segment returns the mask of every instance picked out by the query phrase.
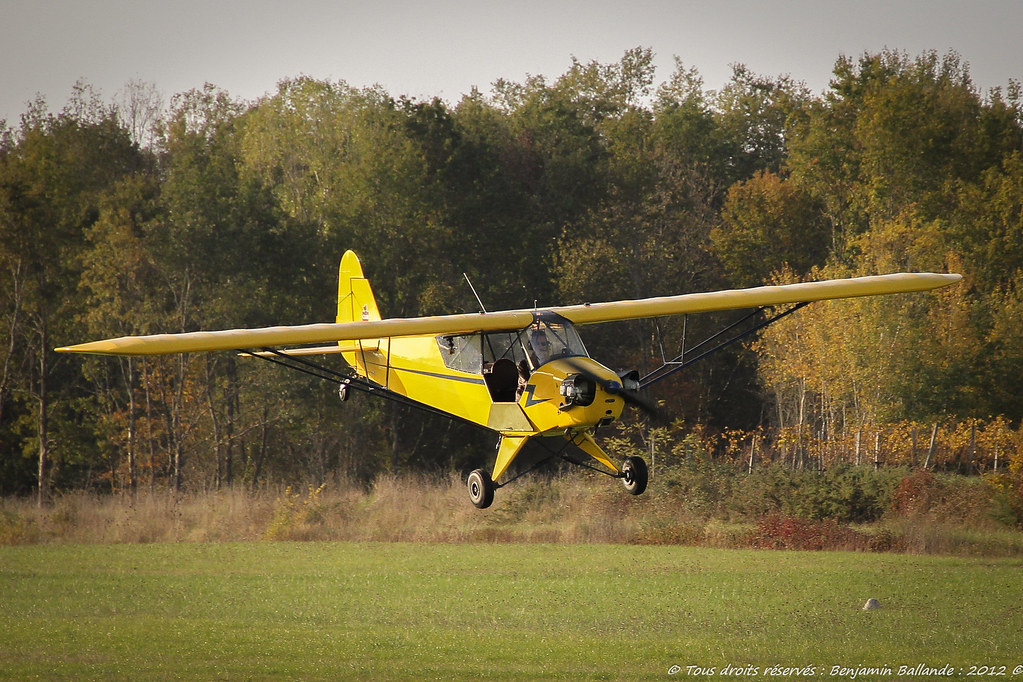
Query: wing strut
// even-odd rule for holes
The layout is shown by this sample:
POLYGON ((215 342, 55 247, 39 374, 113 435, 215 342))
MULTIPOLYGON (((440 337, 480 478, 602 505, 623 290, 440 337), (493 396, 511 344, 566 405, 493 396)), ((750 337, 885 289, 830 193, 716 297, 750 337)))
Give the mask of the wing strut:
POLYGON ((548 442, 549 438, 532 438, 531 441, 545 449, 550 454, 542 458, 526 469, 518 472, 503 483, 495 483, 496 488, 504 487, 532 472, 537 470, 549 462, 559 459, 569 464, 591 470, 597 473, 614 478, 621 478, 622 474, 608 471, 567 456, 566 451, 571 444, 582 449, 573 437, 566 437, 559 447, 552 447, 548 442))
POLYGON ((405 397, 386 388, 352 375, 325 367, 300 357, 271 348, 265 348, 262 352, 246 354, 251 357, 257 357, 268 362, 323 380, 347 387, 376 395, 400 404, 419 409, 428 413, 478 426, 474 423, 405 397))
MULTIPOLYGON (((688 366, 713 354, 741 340, 795 312, 811 302, 805 301, 796 304, 784 311, 776 314, 723 342, 689 359, 683 359, 686 351, 640 379, 639 386, 640 390, 660 381, 688 366)), ((768 307, 761 307, 729 325, 687 351, 691 353, 724 335, 759 314, 769 309, 768 307)))

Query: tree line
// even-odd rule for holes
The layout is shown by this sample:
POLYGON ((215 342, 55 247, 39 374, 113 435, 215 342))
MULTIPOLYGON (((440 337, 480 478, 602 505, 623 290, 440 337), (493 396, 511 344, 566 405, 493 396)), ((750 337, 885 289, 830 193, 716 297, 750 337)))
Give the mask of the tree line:
MULTIPOLYGON (((765 331, 755 342, 728 349, 657 386, 653 395, 684 428, 719 434, 735 429, 783 434, 804 433, 840 438, 887 424, 996 419, 1016 436, 1023 410, 1017 379, 1023 370, 1023 112, 1019 82, 981 93, 958 54, 886 52, 837 59, 829 89, 819 96, 788 77, 763 77, 737 65, 728 83, 708 90, 697 71, 679 62, 666 81, 655 83, 652 51, 636 47, 614 64, 574 61, 561 77, 495 82, 487 94, 475 89, 453 104, 303 77, 288 79, 256 102, 242 102, 212 84, 173 96, 166 110, 153 86, 131 82, 112 104, 82 82, 59 113, 33 101, 18 122, 0 128, 0 494, 39 494, 76 487, 134 491, 143 487, 212 487, 304 478, 367 481, 384 469, 456 469, 492 457, 493 435, 381 400, 338 401, 330 385, 230 354, 124 359, 56 355, 53 346, 118 335, 330 321, 334 317, 337 261, 347 247, 360 253, 385 317, 476 311, 466 274, 489 309, 633 298, 807 279, 912 270, 962 272, 961 285, 930 294, 815 304, 765 331)), ((600 325, 583 330, 590 353, 611 367, 649 369, 733 319, 726 314, 600 325)))

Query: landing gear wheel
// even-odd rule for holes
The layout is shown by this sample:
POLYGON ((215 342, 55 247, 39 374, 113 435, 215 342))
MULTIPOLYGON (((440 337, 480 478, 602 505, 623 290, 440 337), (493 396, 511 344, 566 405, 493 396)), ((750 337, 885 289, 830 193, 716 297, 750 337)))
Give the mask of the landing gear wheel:
POLYGON ((622 482, 627 492, 633 495, 639 495, 643 493, 647 487, 648 477, 648 470, 645 461, 639 457, 627 457, 622 466, 622 482))
POLYGON ((488 473, 481 469, 476 469, 469 474, 467 484, 470 499, 474 506, 480 509, 484 509, 488 507, 492 504, 494 497, 495 486, 488 473))

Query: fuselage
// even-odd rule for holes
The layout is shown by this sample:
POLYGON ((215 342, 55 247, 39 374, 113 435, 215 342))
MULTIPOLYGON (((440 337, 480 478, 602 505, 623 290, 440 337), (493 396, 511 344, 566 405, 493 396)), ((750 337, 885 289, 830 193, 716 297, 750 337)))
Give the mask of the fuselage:
POLYGON ((625 401, 607 390, 620 386, 618 374, 590 358, 571 323, 555 315, 537 313, 533 324, 527 329, 457 335, 398 337, 365 343, 360 351, 345 353, 345 360, 370 381, 413 400, 502 433, 522 435, 560 434, 608 423, 620 417, 625 401))

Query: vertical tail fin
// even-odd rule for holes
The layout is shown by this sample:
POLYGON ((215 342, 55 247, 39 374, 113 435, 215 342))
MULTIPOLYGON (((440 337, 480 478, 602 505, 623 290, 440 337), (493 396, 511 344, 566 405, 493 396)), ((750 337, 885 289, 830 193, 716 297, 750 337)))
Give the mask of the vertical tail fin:
POLYGON ((337 322, 375 321, 381 319, 380 313, 370 285, 363 272, 360 260, 353 251, 347 250, 341 260, 339 270, 338 303, 337 322))

